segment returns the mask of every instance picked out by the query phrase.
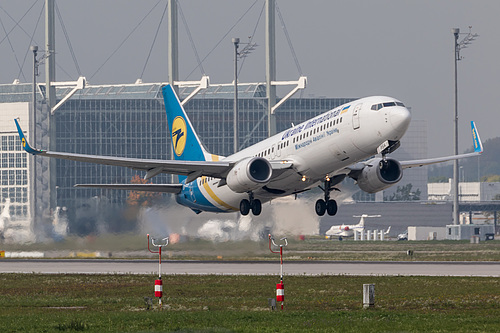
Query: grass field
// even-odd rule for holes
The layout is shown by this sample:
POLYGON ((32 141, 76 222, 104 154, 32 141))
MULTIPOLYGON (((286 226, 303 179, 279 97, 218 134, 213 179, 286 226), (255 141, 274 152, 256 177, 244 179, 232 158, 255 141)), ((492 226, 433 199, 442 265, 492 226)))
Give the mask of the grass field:
POLYGON ((262 276, 180 275, 163 277, 164 293, 164 308, 160 310, 155 299, 153 308, 147 311, 144 297, 153 297, 154 276, 132 275, 68 275, 0 274, 0 332, 7 332, 209 332, 496 332, 500 331, 500 279, 468 277, 390 277, 380 276, 364 277, 342 276, 285 276, 285 310, 270 311, 267 298, 273 298, 278 277, 262 276), (362 310, 362 285, 366 283, 375 283, 375 308, 362 310))

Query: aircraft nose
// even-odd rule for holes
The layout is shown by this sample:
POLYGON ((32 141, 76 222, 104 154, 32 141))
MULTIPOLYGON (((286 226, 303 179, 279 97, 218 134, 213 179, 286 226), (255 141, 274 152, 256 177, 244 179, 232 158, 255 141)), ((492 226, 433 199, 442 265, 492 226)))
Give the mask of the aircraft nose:
POLYGON ((392 125, 393 129, 402 134, 406 131, 410 123, 411 119, 411 115, 409 111, 406 107, 394 107, 390 112, 389 116, 391 125, 392 125))

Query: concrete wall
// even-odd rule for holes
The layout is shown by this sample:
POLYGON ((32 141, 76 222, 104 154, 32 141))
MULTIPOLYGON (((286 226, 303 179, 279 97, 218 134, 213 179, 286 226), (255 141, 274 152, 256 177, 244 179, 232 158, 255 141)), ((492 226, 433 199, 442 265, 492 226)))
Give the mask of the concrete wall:
POLYGON ((414 240, 412 241, 421 240, 444 240, 446 237, 446 227, 428 227, 408 226, 408 240, 414 240))
POLYGON ((446 239, 455 240, 469 240, 473 236, 479 236, 479 239, 482 241, 486 240, 486 234, 493 234, 495 231, 493 225, 446 225, 446 239))

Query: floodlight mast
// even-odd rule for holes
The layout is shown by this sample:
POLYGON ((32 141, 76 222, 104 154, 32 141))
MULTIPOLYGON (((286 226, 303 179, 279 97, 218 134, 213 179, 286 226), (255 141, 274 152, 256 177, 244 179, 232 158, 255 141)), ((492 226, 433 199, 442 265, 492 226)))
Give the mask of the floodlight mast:
MULTIPOLYGON (((463 58, 460 55, 461 49, 464 49, 474 41, 479 35, 471 32, 473 26, 469 26, 469 31, 465 37, 459 42, 460 28, 453 28, 452 33, 454 34, 455 54, 454 59, 455 99, 454 122, 454 154, 458 155, 459 151, 458 144, 458 73, 457 62, 463 58)), ((454 192, 453 201, 453 224, 459 224, 459 181, 458 177, 459 173, 459 169, 458 160, 455 159, 453 166, 453 194, 454 192)))
MULTIPOLYGON (((35 147, 37 146, 36 137, 36 101, 37 87, 36 78, 39 74, 39 62, 37 59, 38 46, 30 46, 30 49, 33 53, 33 66, 32 89, 32 98, 31 113, 29 125, 29 138, 35 147)), ((36 198, 37 187, 36 164, 35 155, 31 155, 29 158, 30 170, 30 192, 29 196, 30 208, 30 217, 32 226, 36 226, 35 216, 36 216, 35 212, 37 207, 37 202, 36 204, 37 196, 36 198)))
POLYGON ((231 38, 234 45, 234 88, 233 123, 234 132, 233 153, 236 153, 238 150, 239 142, 239 138, 238 121, 239 123, 238 110, 238 67, 237 63, 238 59, 238 50, 240 39, 238 38, 231 38))
POLYGON ((242 50, 238 52, 240 42, 240 38, 232 38, 232 42, 234 45, 234 79, 233 83, 234 87, 233 117, 234 138, 233 141, 233 153, 238 152, 239 148, 239 131, 238 96, 238 58, 244 58, 254 50, 257 45, 256 43, 252 43, 250 39, 248 43, 241 43, 246 45, 242 50))

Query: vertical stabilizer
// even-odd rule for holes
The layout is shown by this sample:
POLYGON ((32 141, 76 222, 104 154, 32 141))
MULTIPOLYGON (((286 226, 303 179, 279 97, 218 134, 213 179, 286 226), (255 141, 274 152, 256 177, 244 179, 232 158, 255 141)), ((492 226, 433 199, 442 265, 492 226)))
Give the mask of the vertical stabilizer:
POLYGON ((365 223, 365 217, 367 217, 367 216, 363 214, 360 218, 360 220, 358 224, 358 226, 364 227, 365 223))
POLYGON ((167 117, 168 128, 171 138, 173 153, 174 160, 202 161, 206 161, 206 152, 201 143, 188 117, 171 85, 165 85, 162 89, 167 117))

